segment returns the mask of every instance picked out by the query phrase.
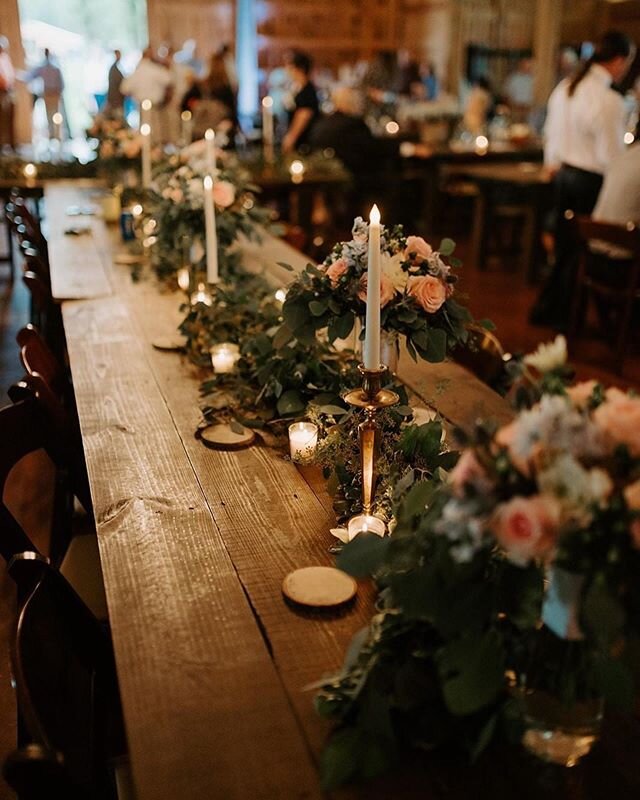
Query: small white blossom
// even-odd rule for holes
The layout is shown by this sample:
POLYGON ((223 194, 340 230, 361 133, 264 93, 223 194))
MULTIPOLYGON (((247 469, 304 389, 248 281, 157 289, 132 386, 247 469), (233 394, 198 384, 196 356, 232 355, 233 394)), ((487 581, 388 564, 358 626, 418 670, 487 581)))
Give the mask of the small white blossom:
POLYGON ((524 363, 528 366, 530 366, 542 373, 546 373, 564 365, 567 361, 567 343, 564 335, 558 335, 554 341, 549 343, 541 343, 533 353, 529 354, 524 357, 524 363))

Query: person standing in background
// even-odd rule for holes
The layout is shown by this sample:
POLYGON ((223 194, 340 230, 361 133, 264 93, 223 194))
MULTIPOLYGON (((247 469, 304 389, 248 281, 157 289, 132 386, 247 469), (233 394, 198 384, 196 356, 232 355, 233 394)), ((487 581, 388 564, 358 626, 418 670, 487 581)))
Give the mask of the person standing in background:
POLYGON ((133 73, 124 79, 121 84, 121 90, 124 94, 132 97, 140 107, 143 100, 147 99, 151 101, 152 107, 150 114, 151 136, 154 143, 166 141, 168 136, 165 123, 165 115, 161 112, 171 96, 172 78, 168 68, 154 60, 152 48, 147 47, 133 73))
POLYGON ((0 151, 6 148, 15 149, 14 120, 14 98, 15 74, 12 62, 8 52, 9 44, 5 36, 0 36, 0 151))
POLYGON ((533 105, 533 90, 534 86, 533 65, 532 59, 528 58, 520 59, 517 69, 508 76, 504 85, 504 93, 511 109, 513 118, 519 121, 526 121, 529 113, 533 105))
POLYGON ((115 59, 109 70, 108 77, 108 84, 107 101, 105 110, 107 114, 117 116, 122 116, 124 104, 124 95, 121 90, 121 86, 124 78, 120 68, 121 51, 117 49, 113 51, 115 59))
POLYGON ((544 162, 554 176, 555 192, 555 264, 530 314, 530 323, 562 328, 566 326, 573 291, 576 260, 571 228, 565 219, 565 210, 586 216, 592 213, 606 173, 613 160, 625 150, 624 138, 627 114, 622 96, 611 87, 612 82, 618 82, 624 77, 635 53, 635 47, 626 35, 617 31, 608 31, 600 40, 589 59, 583 62, 571 78, 564 78, 549 97, 545 134, 544 162))
POLYGON ((42 95, 45 105, 48 126, 49 138, 52 139, 56 137, 56 126, 53 120, 53 115, 61 111, 61 100, 64 87, 64 82, 61 70, 54 62, 50 51, 47 47, 44 51, 44 60, 42 64, 27 73, 25 81, 30 82, 38 78, 42 84, 42 95))
POLYGON ((309 56, 296 50, 291 55, 287 63, 287 71, 290 78, 294 95, 291 106, 287 109, 289 118, 289 126, 282 143, 282 149, 284 153, 289 153, 307 144, 312 126, 319 115, 319 104, 316 89, 310 77, 312 68, 312 62, 309 56))

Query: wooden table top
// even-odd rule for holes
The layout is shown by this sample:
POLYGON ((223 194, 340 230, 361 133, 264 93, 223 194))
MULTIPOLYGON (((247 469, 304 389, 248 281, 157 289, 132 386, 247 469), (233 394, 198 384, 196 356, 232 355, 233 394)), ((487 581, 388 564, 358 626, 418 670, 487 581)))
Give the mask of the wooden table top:
POLYGON ((552 184, 552 179, 547 169, 542 163, 527 161, 476 163, 452 168, 449 174, 454 173, 479 181, 514 184, 519 185, 535 185, 546 186, 552 184))
MULTIPOLYGON (((160 291, 151 281, 132 283, 128 267, 113 264, 117 232, 93 218, 90 237, 66 237, 50 250, 54 287, 96 283, 96 296, 73 300, 59 293, 91 487, 137 800, 283 798, 321 798, 316 764, 330 727, 315 714, 310 684, 339 668, 352 635, 367 623, 372 613, 373 587, 363 582, 354 603, 337 613, 303 611, 287 605, 281 593, 282 579, 295 567, 331 564, 329 529, 336 523, 323 483, 312 474, 306 476, 277 450, 261 446, 234 452, 210 451, 197 440, 199 374, 180 355, 154 350, 151 341, 174 331, 179 319, 179 295, 160 291), (87 252, 98 256, 85 276, 87 252)), ((511 418, 504 401, 458 366, 409 364, 400 368, 413 389, 458 424, 471 424, 478 414, 511 418)), ((54 185, 46 189, 45 203, 53 242, 65 226, 63 210, 69 205, 86 203, 86 190, 54 185)), ((281 242, 266 239, 260 248, 247 249, 246 264, 255 270, 283 259, 299 269, 308 260, 281 242)), ((391 797, 388 791, 365 788, 335 796, 391 797)), ((274 285, 282 285, 284 274, 273 272, 274 285)))

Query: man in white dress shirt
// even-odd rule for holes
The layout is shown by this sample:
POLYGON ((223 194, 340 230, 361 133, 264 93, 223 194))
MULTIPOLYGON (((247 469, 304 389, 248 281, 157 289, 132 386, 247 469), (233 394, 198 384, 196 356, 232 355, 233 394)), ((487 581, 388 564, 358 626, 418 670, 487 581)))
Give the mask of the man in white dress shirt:
POLYGON ((575 266, 575 249, 570 230, 564 219, 565 210, 570 209, 579 214, 591 214, 601 188, 604 174, 615 157, 623 152, 626 114, 622 96, 610 86, 623 78, 635 53, 634 46, 625 34, 611 30, 603 36, 590 58, 581 65, 573 76, 562 81, 551 94, 545 128, 545 164, 555 175, 556 212, 555 227, 555 266, 530 315, 530 322, 560 327, 566 325, 573 290, 575 266))
POLYGON ((168 68, 154 59, 152 48, 147 47, 133 73, 123 80, 121 86, 122 93, 132 97, 140 105, 145 98, 151 101, 152 107, 149 117, 151 128, 152 142, 165 142, 168 137, 163 110, 170 97, 170 90, 173 80, 168 68))
POLYGON ((640 141, 637 141, 626 150, 613 161, 605 176, 603 185, 595 208, 592 215, 595 220, 606 222, 611 222, 625 225, 628 221, 640 225, 640 141))

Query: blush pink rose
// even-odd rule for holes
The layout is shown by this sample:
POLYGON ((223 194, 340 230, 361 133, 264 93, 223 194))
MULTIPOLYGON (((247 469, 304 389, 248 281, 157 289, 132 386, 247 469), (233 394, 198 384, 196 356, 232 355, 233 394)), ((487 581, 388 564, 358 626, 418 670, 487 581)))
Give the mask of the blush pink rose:
MULTIPOLYGON (((386 306, 393 298, 396 292, 392 282, 388 276, 383 273, 381 274, 380 289, 380 299, 381 307, 386 306)), ((366 303, 367 297, 367 288, 368 276, 366 272, 361 276, 360 283, 360 287, 358 293, 358 297, 361 301, 366 303)))
POLYGON ((234 185, 227 181, 216 181, 213 186, 213 199, 215 204, 221 208, 227 208, 232 205, 235 199, 235 189, 234 185))
POLYGON ((497 431, 494 437, 494 441, 499 447, 504 448, 508 451, 509 458, 514 467, 525 476, 531 476, 531 462, 536 463, 542 452, 541 446, 537 443, 532 446, 528 459, 518 453, 515 447, 515 440, 517 428, 517 423, 514 421, 504 426, 497 431))
POLYGON ((347 262, 342 257, 328 266, 325 273, 326 277, 328 277, 331 283, 332 288, 336 288, 341 277, 347 272, 348 268, 347 262))
POLYGON ((548 495, 536 495, 529 497, 515 497, 497 508, 493 517, 491 527, 497 540, 506 552, 509 559, 515 563, 524 566, 533 559, 543 558, 550 554, 555 545, 559 529, 560 508, 556 500, 548 495))
POLYGON ((421 237, 413 236, 408 236, 404 253, 405 258, 410 259, 412 255, 425 260, 432 255, 433 251, 432 247, 421 237))
MULTIPOLYGON (((633 511, 640 511, 640 479, 626 487, 623 492, 625 501, 628 507, 633 511)), ((636 519, 632 521, 630 529, 631 537, 635 548, 640 550, 640 519, 636 519)))
POLYGON ((598 383, 594 380, 587 380, 579 383, 566 389, 567 394, 571 401, 576 407, 581 408, 586 407, 588 401, 598 383))
POLYGON ((463 494, 464 487, 468 485, 474 486, 483 490, 488 490, 491 484, 485 471, 478 460, 474 451, 469 449, 463 451, 457 463, 449 475, 449 481, 453 488, 455 493, 459 495, 463 494))
POLYGON ((609 390, 606 395, 606 400, 593 413, 593 419, 597 426, 614 445, 622 444, 627 446, 632 456, 636 457, 640 456, 640 398, 630 396, 618 390, 609 390))
POLYGON ((430 275, 424 276, 412 276, 407 279, 407 291, 426 312, 431 313, 437 312, 441 307, 447 298, 447 290, 445 284, 439 279, 430 275))

